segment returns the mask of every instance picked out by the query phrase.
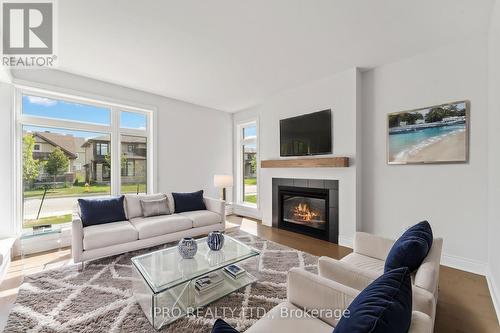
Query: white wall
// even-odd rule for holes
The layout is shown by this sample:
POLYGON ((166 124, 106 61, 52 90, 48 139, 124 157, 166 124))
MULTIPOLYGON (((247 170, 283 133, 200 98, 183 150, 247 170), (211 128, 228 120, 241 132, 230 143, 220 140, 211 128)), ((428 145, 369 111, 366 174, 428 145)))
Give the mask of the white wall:
POLYGON ((0 236, 13 234, 14 230, 11 222, 13 217, 13 199, 14 201, 13 188, 14 184, 12 175, 13 169, 13 164, 10 158, 6 158, 12 156, 13 144, 11 125, 12 109, 12 95, 13 89, 11 85, 7 83, 0 83, 0 151, 4 152, 5 157, 0 165, 0 173, 1 177, 0 184, 1 188, 0 193, 0 212, 2 212, 2 221, 0 224, 0 236))
POLYGON ((488 280, 493 299, 497 310, 497 316, 500 320, 500 261, 498 257, 500 250, 500 243, 498 239, 500 232, 500 150, 499 151, 500 135, 499 127, 500 121, 500 1, 497 0, 491 17, 489 41, 489 65, 488 69, 489 75, 489 86, 488 143, 488 218, 489 223, 488 236, 488 245, 489 263, 488 280))
MULTIPOLYGON (((101 96, 103 100, 111 101, 116 100, 135 105, 151 106, 157 109, 157 123, 156 130, 158 134, 157 151, 158 191, 192 191, 200 189, 204 189, 208 195, 218 197, 218 191, 213 185, 213 175, 217 173, 232 173, 232 118, 231 114, 128 88, 59 71, 47 70, 25 70, 13 72, 15 80, 29 81, 49 87, 55 87, 57 91, 80 93, 101 96)), ((10 138, 8 130, 1 132, 0 136, 6 136, 0 142, 5 145, 5 152, 10 149, 11 144, 7 144, 10 138)), ((11 114, 11 108, 2 103, 4 90, 0 88, 0 102, 5 113, 11 114)), ((10 171, 1 169, 2 173, 8 175, 10 171)), ((10 123, 2 122, 1 126, 10 126, 10 123)), ((13 194, 7 193, 8 198, 12 198, 13 194)), ((0 202, 5 202, 0 197, 0 202)))
POLYGON ((363 153, 362 230, 392 237, 398 236, 404 228, 424 219, 429 219, 436 235, 445 237, 443 263, 484 273, 487 257, 487 181, 486 177, 487 167, 487 42, 485 38, 478 39, 443 47, 393 64, 382 66, 362 74, 363 114, 362 119, 363 153), (386 117, 388 113, 424 107, 464 99, 471 100, 470 161, 466 164, 422 165, 387 165, 386 160, 386 117))
MULTIPOLYGON (((331 108, 333 117, 333 155, 355 157, 357 148, 356 131, 356 111, 358 98, 356 88, 358 84, 359 75, 355 68, 324 79, 307 84, 281 93, 271 97, 258 106, 234 114, 234 121, 235 125, 242 121, 257 117, 259 121, 259 138, 260 160, 279 158, 279 119, 331 108)), ((259 212, 265 225, 271 225, 272 221, 272 178, 296 178, 339 179, 339 236, 341 243, 348 245, 352 239, 356 226, 356 162, 353 158, 350 168, 339 168, 261 169, 259 183, 259 212)))

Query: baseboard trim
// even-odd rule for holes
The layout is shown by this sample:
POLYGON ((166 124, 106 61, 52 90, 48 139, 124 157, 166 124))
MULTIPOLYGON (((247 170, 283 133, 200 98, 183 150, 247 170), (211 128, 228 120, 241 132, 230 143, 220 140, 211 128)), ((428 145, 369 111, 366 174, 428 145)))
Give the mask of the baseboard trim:
POLYGON ((351 237, 339 235, 339 245, 350 248, 353 248, 353 237, 351 237))
POLYGON ((488 266, 486 277, 487 282, 490 293, 492 300, 499 324, 500 326, 500 301, 499 294, 500 290, 496 284, 495 280, 489 267, 488 266))
POLYGON ((472 273, 481 275, 486 276, 487 270, 487 263, 475 260, 457 256, 447 254, 443 254, 441 262, 442 265, 454 268, 472 273))

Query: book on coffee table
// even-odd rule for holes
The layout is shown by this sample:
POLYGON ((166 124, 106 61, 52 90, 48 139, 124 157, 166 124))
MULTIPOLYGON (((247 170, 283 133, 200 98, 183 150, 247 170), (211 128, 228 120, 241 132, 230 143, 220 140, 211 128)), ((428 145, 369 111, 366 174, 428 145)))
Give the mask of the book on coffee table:
POLYGON ((195 280, 195 290, 199 293, 204 293, 209 291, 220 285, 223 281, 224 280, 223 276, 222 276, 216 272, 213 272, 199 278, 195 280))
POLYGON ((237 279, 245 275, 246 273, 246 271, 238 265, 233 264, 224 268, 223 270, 226 275, 233 279, 237 279))

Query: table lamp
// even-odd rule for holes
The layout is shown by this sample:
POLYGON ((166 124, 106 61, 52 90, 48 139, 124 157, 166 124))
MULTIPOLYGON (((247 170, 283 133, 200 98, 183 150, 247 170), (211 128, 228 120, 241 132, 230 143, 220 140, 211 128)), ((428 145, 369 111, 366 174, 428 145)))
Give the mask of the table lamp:
POLYGON ((226 188, 228 187, 232 187, 233 185, 233 177, 234 176, 225 174, 226 175, 214 175, 214 186, 222 189, 222 200, 226 201, 226 188))

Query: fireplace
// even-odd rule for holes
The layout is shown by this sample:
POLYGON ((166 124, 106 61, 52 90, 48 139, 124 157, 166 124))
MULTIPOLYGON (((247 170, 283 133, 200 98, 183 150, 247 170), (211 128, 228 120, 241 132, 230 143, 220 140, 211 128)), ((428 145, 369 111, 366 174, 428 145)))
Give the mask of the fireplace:
POLYGON ((297 179, 273 179, 273 226, 283 229, 300 233, 332 242, 338 243, 338 181, 311 180, 297 179))
POLYGON ((279 227, 285 229, 300 232, 323 239, 327 238, 328 224, 328 190, 322 189, 314 189, 298 187, 279 186, 279 202, 280 210, 279 227))

